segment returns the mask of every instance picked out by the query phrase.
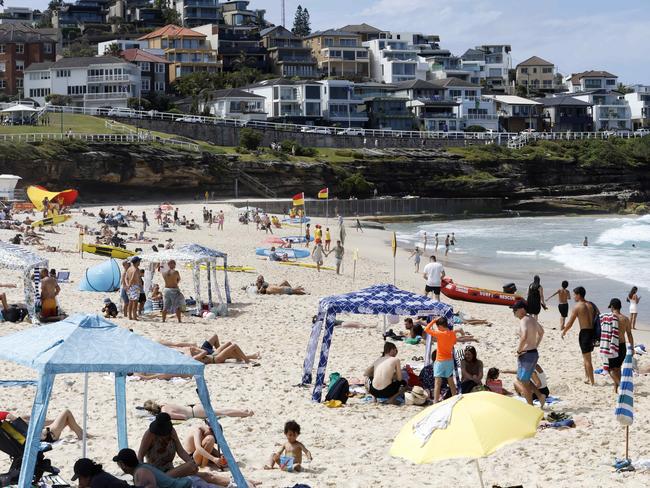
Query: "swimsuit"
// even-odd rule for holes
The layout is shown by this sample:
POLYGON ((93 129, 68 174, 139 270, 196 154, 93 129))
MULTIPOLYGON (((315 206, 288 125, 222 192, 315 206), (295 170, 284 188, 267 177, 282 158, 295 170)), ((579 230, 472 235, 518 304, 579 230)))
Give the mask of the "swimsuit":
POLYGON ((41 317, 45 318, 57 316, 58 312, 58 308, 57 306, 56 299, 52 298, 42 299, 41 306, 41 317))
POLYGON ((178 288, 163 288, 163 308, 166 312, 173 313, 182 308, 185 303, 185 299, 184 297, 178 288))
POLYGON ((581 329, 579 333, 579 343, 581 351, 584 354, 593 352, 594 346, 594 329, 581 329))
POLYGON ((563 318, 566 318, 568 315, 569 306, 568 303, 561 303, 558 305, 558 309, 560 313, 563 318))
POLYGON ((140 296, 140 294, 142 291, 142 287, 139 285, 130 285, 127 290, 127 294, 130 301, 138 301, 140 296))
POLYGON ((452 358, 451 360, 435 361, 434 366, 434 377, 439 378, 449 378, 453 376, 454 372, 454 362, 452 358))
POLYGON ((617 357, 608 359, 608 364, 610 369, 617 368, 621 368, 626 355, 626 346, 625 342, 619 342, 619 353, 617 357))
POLYGON ((530 382, 533 373, 537 364, 539 357, 537 349, 533 349, 524 352, 518 356, 518 362, 517 379, 523 382, 530 382))

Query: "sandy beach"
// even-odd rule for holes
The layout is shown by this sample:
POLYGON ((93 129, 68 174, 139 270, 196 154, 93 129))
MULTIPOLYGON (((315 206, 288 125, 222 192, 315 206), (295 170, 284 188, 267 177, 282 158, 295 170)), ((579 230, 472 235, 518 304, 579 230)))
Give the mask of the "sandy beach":
MULTIPOLYGON (((202 224, 201 230, 179 230, 170 235, 177 244, 198 243, 228 253, 229 264, 251 266, 273 284, 286 279, 293 285, 304 285, 308 296, 250 296, 241 288, 255 281, 256 273, 230 273, 233 302, 228 317, 209 320, 186 316, 181 326, 174 319, 163 324, 158 313, 135 323, 120 317, 114 322, 150 339, 201 342, 216 333, 222 341, 237 342, 246 354, 261 353, 260 367, 232 364, 205 366, 206 376, 214 407, 252 408, 256 415, 244 419, 222 418, 225 435, 247 479, 261 481, 263 487, 288 487, 300 482, 313 487, 471 487, 479 485, 474 465, 466 460, 452 460, 430 465, 415 465, 388 455, 390 444, 404 423, 421 410, 416 406, 399 407, 362 403, 360 397, 352 398, 344 408, 330 409, 310 401, 311 390, 294 386, 299 383, 313 315, 322 296, 353 291, 376 283, 393 283, 393 262, 388 231, 365 229, 361 234, 348 221, 344 274, 276 264, 255 256, 255 249, 267 236, 252 225, 243 226, 237 221, 238 209, 210 202, 209 209, 226 212, 225 231, 202 224), (263 470, 270 455, 284 439, 282 429, 286 420, 295 420, 303 427, 300 439, 315 456, 302 474, 263 470), (354 281, 352 255, 356 248, 359 256, 354 281)), ((623 457, 625 433, 614 417, 615 398, 610 377, 597 376, 595 386, 585 385, 575 325, 564 341, 560 339, 556 301, 539 317, 547 332, 540 348, 540 362, 546 370, 551 393, 562 401, 546 409, 570 413, 578 425, 575 429, 538 431, 537 437, 506 446, 481 462, 486 486, 565 487, 641 487, 650 484, 650 472, 615 473, 611 465, 615 457, 623 457)), ((72 282, 61 284, 60 305, 68 313, 99 313, 106 295, 119 302, 118 294, 78 292, 79 280, 85 269, 106 258, 75 252, 79 238, 75 222, 97 228, 97 218, 83 216, 75 209, 72 219, 45 235, 48 243, 66 252, 40 252, 54 269, 69 268, 72 282)), ((464 325, 478 340, 475 347, 486 368, 516 369, 517 322, 509 308, 454 302, 448 302, 458 311, 493 322, 493 327, 464 325)), ((335 330, 327 373, 338 371, 347 378, 357 378, 381 354, 383 320, 376 316, 353 316, 369 328, 335 330)), ((110 460, 117 450, 113 383, 108 375, 90 375, 88 431, 88 455, 116 475, 120 469, 110 460)), ((198 402, 194 381, 133 381, 127 383, 129 443, 136 450, 149 422, 136 415, 136 406, 149 399, 186 405, 198 402)), ((650 413, 650 378, 637 375, 635 385, 635 422, 630 429, 630 454, 632 459, 649 458, 650 413)), ((83 377, 70 375, 56 378, 48 418, 67 407, 81 419, 83 377)), ((81 445, 69 431, 48 456, 69 481, 74 461, 81 455, 81 445)), ((421 273, 415 273, 407 250, 398 249, 396 286, 419 293, 425 285, 421 273)), ((33 398, 33 390, 6 388, 0 410, 29 413, 33 398)), ((491 287, 501 286, 495 278, 454 268, 454 255, 441 262, 456 282, 491 287)), ((10 303, 22 301, 22 281, 17 273, 4 271, 2 283, 19 283, 16 289, 3 289, 10 303)), ((2 362, 2 379, 34 379, 33 370, 2 362)), ((424 347, 398 343, 401 364, 413 363, 411 357, 423 355, 424 347)), ((202 223, 202 203, 180 204, 180 214, 202 223)), ((181 287, 187 297, 192 293, 190 270, 180 266, 181 287)), ((3 335, 32 326, 28 323, 3 323, 3 335)), ((200 421, 195 419, 175 426, 181 438, 200 421)), ((154 205, 128 205, 139 216, 144 209, 152 222, 154 205)), ((170 234, 155 232, 156 224, 145 234, 156 242, 163 242, 170 234)), ((298 234, 298 228, 273 229, 280 236, 298 234)), ((638 343, 650 344, 650 335, 640 331, 635 334, 638 343)), ((0 454, 0 471, 9 467, 9 457, 0 454)), ((513 375, 502 375, 505 387, 512 390, 513 375)), ((1 230, 0 239, 7 241, 16 232, 1 230)), ((336 221, 328 219, 334 239, 338 232, 336 221)), ((140 231, 142 225, 136 222, 129 234, 140 231)), ((650 357, 641 357, 640 365, 650 365, 650 357)), ((328 257, 324 265, 333 266, 334 256, 328 257)), ((312 223, 326 224, 325 219, 312 219, 312 223)), ((594 364, 599 367, 601 358, 594 356, 594 364)), ((97 214, 99 207, 85 209, 97 214)))

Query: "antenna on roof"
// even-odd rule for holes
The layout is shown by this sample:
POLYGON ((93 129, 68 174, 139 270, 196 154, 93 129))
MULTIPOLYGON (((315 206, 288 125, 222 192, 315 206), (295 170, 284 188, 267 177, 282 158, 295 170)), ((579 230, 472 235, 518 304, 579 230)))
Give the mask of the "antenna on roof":
POLYGON ((281 24, 284 28, 285 26, 286 17, 285 14, 285 0, 281 0, 281 24))

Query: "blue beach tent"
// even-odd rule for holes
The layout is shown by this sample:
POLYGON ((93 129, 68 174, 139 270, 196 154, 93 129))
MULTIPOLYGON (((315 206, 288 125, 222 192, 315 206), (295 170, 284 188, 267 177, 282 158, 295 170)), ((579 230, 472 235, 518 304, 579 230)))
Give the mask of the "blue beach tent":
MULTIPOLYGON (((325 297, 320 300, 317 321, 313 324, 303 368, 302 384, 306 385, 312 383, 312 371, 317 350, 319 337, 324 326, 324 331, 312 400, 316 402, 321 402, 321 395, 333 332, 337 313, 402 315, 411 316, 417 315, 438 316, 444 316, 453 324, 453 307, 431 299, 419 294, 402 290, 390 284, 378 284, 350 293, 325 297)), ((427 341, 427 357, 430 357, 431 342, 428 336, 427 341)))
POLYGON ((226 442, 210 402, 209 394, 204 375, 204 365, 181 353, 119 327, 97 315, 76 315, 57 323, 24 330, 0 338, 0 359, 20 364, 35 369, 39 376, 28 431, 18 488, 30 488, 33 476, 35 463, 55 376, 59 374, 108 372, 115 374, 115 391, 117 410, 118 449, 128 447, 126 416, 126 375, 130 373, 177 374, 192 375, 196 379, 198 395, 207 415, 207 419, 222 450, 238 487, 242 488, 248 486, 226 442))

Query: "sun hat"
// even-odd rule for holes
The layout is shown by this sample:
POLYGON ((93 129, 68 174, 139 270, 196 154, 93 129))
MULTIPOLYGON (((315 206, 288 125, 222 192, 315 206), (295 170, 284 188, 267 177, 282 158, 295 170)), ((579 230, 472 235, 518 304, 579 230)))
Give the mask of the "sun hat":
POLYGON ((169 414, 163 412, 158 414, 157 413, 155 420, 150 423, 149 430, 152 434, 159 436, 166 436, 171 434, 173 430, 173 426, 171 420, 171 418, 169 414))
POLYGON ((107 298, 104 298, 103 303, 107 304, 110 303, 111 303, 111 299, 109 297, 105 297, 107 298))
POLYGON ((405 396, 405 405, 422 405, 426 403, 428 396, 426 392, 422 387, 418 386, 414 386, 410 392, 406 392, 404 396, 405 396))

